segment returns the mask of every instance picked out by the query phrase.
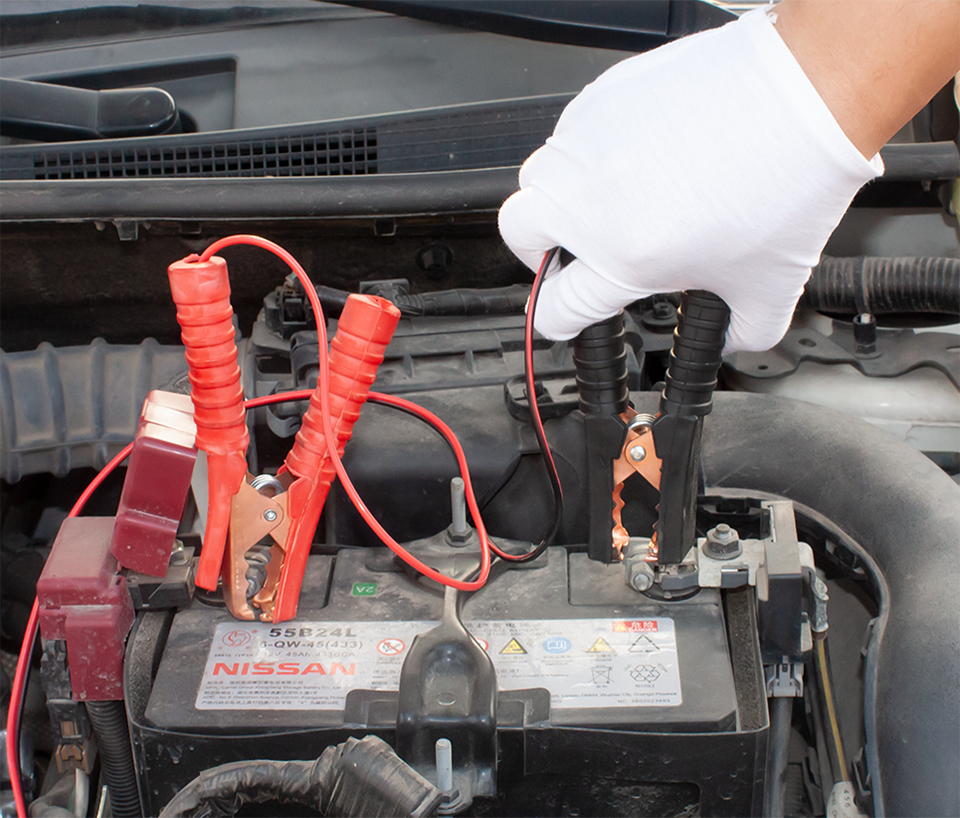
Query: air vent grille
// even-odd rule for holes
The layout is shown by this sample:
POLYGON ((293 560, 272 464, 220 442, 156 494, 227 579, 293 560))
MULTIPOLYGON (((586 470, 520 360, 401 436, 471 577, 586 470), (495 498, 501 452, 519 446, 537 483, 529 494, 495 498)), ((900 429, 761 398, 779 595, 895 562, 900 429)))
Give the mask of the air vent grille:
POLYGON ((353 119, 247 129, 69 143, 4 145, 0 150, 0 180, 55 181, 142 178, 255 177, 317 177, 440 172, 520 165, 551 133, 571 94, 461 105, 353 119))
POLYGON ((34 180, 48 180, 151 177, 302 177, 370 174, 377 172, 377 128, 369 127, 301 136, 241 141, 211 142, 207 144, 130 147, 124 146, 93 151, 87 142, 82 150, 64 150, 61 144, 56 151, 33 151, 34 180))

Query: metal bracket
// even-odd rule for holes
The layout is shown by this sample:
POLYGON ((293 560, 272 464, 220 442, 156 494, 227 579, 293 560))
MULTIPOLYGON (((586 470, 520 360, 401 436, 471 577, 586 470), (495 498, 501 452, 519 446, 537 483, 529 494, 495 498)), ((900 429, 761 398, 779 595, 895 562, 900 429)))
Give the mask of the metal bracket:
POLYGON ((825 364, 848 364, 870 377, 894 377, 921 367, 933 367, 944 373, 960 389, 960 362, 954 350, 957 345, 957 336, 950 333, 933 332, 917 333, 911 329, 877 329, 876 352, 868 356, 858 353, 852 324, 834 320, 832 334, 828 337, 809 328, 791 328, 778 345, 767 352, 741 352, 728 356, 725 360, 726 365, 750 378, 766 379, 786 376, 796 371, 802 362, 809 361, 825 364))

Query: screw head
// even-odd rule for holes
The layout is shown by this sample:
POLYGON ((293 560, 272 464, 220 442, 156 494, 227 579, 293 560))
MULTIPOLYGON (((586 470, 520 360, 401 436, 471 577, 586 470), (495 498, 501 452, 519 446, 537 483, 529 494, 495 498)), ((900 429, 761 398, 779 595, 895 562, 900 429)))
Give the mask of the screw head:
POLYGON ((277 519, 278 515, 276 511, 271 509, 267 509, 263 514, 263 517, 266 521, 271 522, 275 521, 277 519))
POLYGON ((637 444, 630 449, 629 454, 630 459, 635 462, 641 462, 646 458, 647 453, 644 447, 637 444))
POLYGON ((634 556, 627 561, 625 565, 627 584, 635 590, 641 592, 648 590, 653 585, 654 579, 653 567, 641 558, 634 556))

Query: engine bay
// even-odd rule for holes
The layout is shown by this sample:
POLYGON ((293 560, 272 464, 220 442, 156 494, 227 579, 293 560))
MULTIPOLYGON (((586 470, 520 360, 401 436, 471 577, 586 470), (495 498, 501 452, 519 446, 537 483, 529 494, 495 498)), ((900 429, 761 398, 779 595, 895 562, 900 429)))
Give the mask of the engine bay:
POLYGON ((368 9, 296 2, 264 12, 155 10, 138 37, 126 36, 144 10, 115 9, 114 28, 57 32, 37 47, 30 14, 4 15, 4 76, 86 90, 157 85, 179 101, 182 133, 54 143, 0 137, 2 332, 0 357, 1 647, 6 759, 0 778, 0 815, 332 815, 807 816, 960 815, 960 654, 957 649, 960 507, 960 158, 954 90, 948 87, 882 152, 887 174, 863 189, 826 246, 785 338, 770 351, 722 356, 724 305, 699 292, 657 294, 568 342, 550 342, 527 327, 532 276, 499 238, 496 209, 516 188, 518 164, 547 136, 573 92, 624 55, 726 20, 714 6, 635 4, 636 32, 574 26, 576 36, 535 28, 528 41, 479 17, 464 25, 387 14, 371 1, 368 9), (276 70, 276 53, 312 70, 276 70))
MULTIPOLYGON (((56 724, 51 767, 101 773, 115 814, 157 814, 199 775, 225 764, 309 758, 350 738, 381 737, 440 796, 422 802, 444 814, 763 814, 778 777, 791 814, 821 814, 838 792, 869 806, 870 693, 855 645, 872 642, 886 614, 886 580, 869 551, 811 505, 824 480, 847 482, 851 472, 825 476, 817 459, 836 447, 843 416, 783 398, 717 390, 714 411, 705 416, 695 524, 698 547, 664 565, 650 558, 661 486, 640 468, 652 439, 676 335, 679 295, 636 304, 622 318, 617 369, 631 423, 615 446, 635 468, 615 478, 608 449, 597 448, 582 344, 535 341, 531 348, 540 411, 564 496, 552 545, 527 562, 495 565, 482 591, 444 589, 395 558, 368 526, 338 482, 333 484, 309 548, 296 615, 288 619, 254 601, 271 580, 269 540, 242 552, 240 575, 225 568, 218 591, 194 585, 204 529, 203 473, 161 459, 104 483, 86 516, 65 520, 52 551, 73 568, 49 560, 38 593, 50 616, 83 616, 90 599, 66 599, 106 572, 124 586, 130 633, 115 649, 114 687, 103 686, 111 652, 101 643, 71 650, 70 632, 53 629, 43 642, 43 687, 56 724), (191 501, 168 520, 163 570, 116 569, 115 521, 130 513, 127 491, 167 498, 174 484, 185 490, 192 478, 191 501), (127 764, 116 770, 92 711, 116 704, 127 764), (451 742, 445 791, 439 791, 438 739, 451 742), (611 486, 616 485, 623 539, 613 550, 611 486), (783 465, 770 447, 790 450, 789 480, 774 473, 783 465), (607 504, 597 545, 597 483, 607 504), (803 435, 782 435, 791 423, 802 423, 803 435), (804 491, 787 485, 807 474, 804 491)), ((523 306, 530 290, 517 282, 497 288, 412 291, 409 279, 363 281, 358 289, 399 309, 397 326, 344 453, 344 466, 374 515, 409 552, 448 577, 475 578, 480 565, 480 537, 470 522, 456 460, 441 435, 387 400, 400 395, 445 420, 462 445, 478 509, 492 541, 509 552, 527 552, 543 539, 555 512, 526 397, 523 306)), ((191 411, 189 366, 180 345, 94 343, 4 355, 4 374, 15 396, 38 391, 45 408, 68 394, 72 416, 102 428, 135 427, 154 399, 168 412, 191 411), (88 385, 105 376, 115 384, 110 401, 88 385)), ((256 401, 290 393, 296 398, 248 409, 248 469, 272 495, 319 374, 319 343, 305 291, 292 276, 266 293, 249 333, 235 332, 245 394, 256 401)), ((7 518, 35 509, 66 488, 120 449, 119 441, 79 442, 74 430, 42 428, 55 417, 45 411, 31 417, 34 434, 54 433, 59 447, 12 445, 5 459, 7 518), (61 480, 28 473, 61 470, 61 480)), ((935 473, 943 469, 868 425, 860 433, 935 473)), ((326 286, 320 295, 334 339, 348 295, 326 286)), ((903 329, 874 329, 877 346, 903 338, 903 329)), ((451 249, 433 240, 424 251, 451 259, 451 249)), ((737 379, 742 362, 723 368, 720 382, 737 379)), ((16 434, 24 434, 23 409, 16 409, 16 434)), ((267 799, 266 814, 279 814, 279 802, 267 799)), ((859 458, 848 464, 855 471, 873 467, 859 458)), ((829 335, 842 342, 844 318, 829 335)), ((221 250, 232 259, 254 250, 221 250)), ((844 430, 845 446, 863 447, 844 430)), ((949 455, 930 454, 949 470, 949 455)))

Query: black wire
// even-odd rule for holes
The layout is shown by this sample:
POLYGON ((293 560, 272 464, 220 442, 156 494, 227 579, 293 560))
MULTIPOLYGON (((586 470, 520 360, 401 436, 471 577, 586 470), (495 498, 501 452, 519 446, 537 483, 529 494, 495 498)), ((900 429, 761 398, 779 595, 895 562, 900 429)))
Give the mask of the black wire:
POLYGON ((524 358, 527 399, 535 434, 551 486, 554 503, 554 513, 550 528, 539 544, 529 552, 519 555, 501 555, 501 559, 514 563, 528 562, 540 556, 555 539, 559 529, 563 512, 563 495, 558 473, 544 431, 536 395, 533 362, 533 327, 536 307, 544 277, 560 248, 554 247, 545 254, 532 286, 527 312, 525 328, 525 353, 524 358))

